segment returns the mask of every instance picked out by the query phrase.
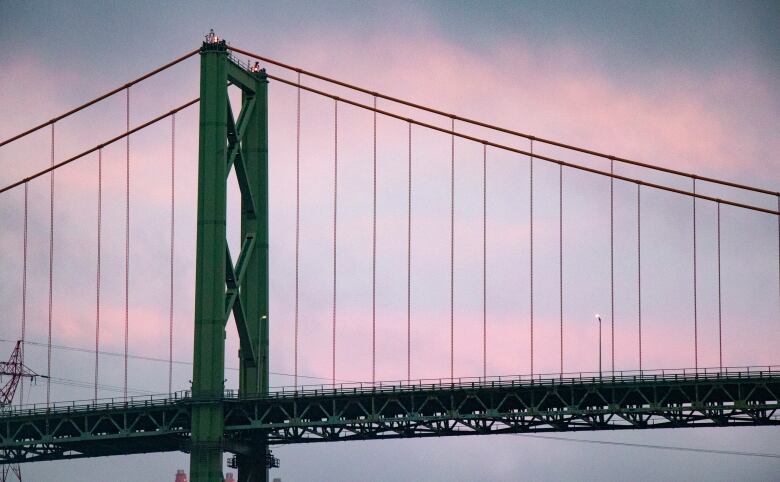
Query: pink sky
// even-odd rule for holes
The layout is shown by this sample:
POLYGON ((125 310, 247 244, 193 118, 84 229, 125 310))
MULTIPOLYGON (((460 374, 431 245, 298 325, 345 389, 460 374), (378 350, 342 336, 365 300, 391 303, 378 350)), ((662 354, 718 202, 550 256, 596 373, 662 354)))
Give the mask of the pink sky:
MULTIPOLYGON (((744 127, 747 121, 766 119, 779 107, 767 80, 745 60, 705 78, 682 69, 663 73, 664 84, 654 91, 623 83, 601 70, 586 51, 569 47, 535 51, 516 38, 486 58, 432 33, 410 37, 385 33, 358 44, 348 35, 299 45, 294 61, 303 67, 432 106, 523 131, 705 175, 746 180, 768 187, 777 182, 776 170, 766 165, 769 154, 779 149, 778 139, 744 127), (381 57, 372 54, 390 43, 394 50, 381 57)), ((413 153, 415 188, 413 279, 413 377, 447 376, 449 355, 448 238, 448 136, 414 129, 413 153)), ((488 373, 497 374, 528 373, 527 160, 491 149, 489 219, 490 289, 488 373)), ((370 303, 369 292, 371 115, 342 105, 340 124, 340 245, 337 379, 370 378, 370 303)), ((168 120, 132 138, 132 193, 131 352, 167 354, 167 241, 170 127, 168 120)), ((332 102, 303 94, 302 198, 301 373, 330 376, 330 211, 332 163, 332 102)), ((599 303, 591 304, 590 271, 608 276, 605 254, 605 179, 567 173, 566 254, 565 370, 596 370, 595 311, 605 314, 604 365, 609 365, 608 294, 599 283, 599 303)), ((94 331, 95 154, 57 173, 57 258, 55 295, 57 343, 90 347, 94 331)), ((379 262, 378 378, 405 377, 405 230, 406 126, 381 118, 379 126, 379 251, 392 259, 379 262)), ((291 372, 294 127, 294 90, 284 85, 271 85, 271 112, 273 369, 291 372)), ((481 374, 481 147, 457 140, 456 374, 481 374)), ((557 258, 557 169, 538 162, 536 195, 536 372, 558 371, 557 258)), ((105 149, 103 305, 101 341, 106 350, 121 350, 123 339, 123 234, 124 142, 105 149)), ((178 115, 177 150, 177 333, 191 332, 195 186, 196 108, 178 115)), ((645 368, 692 366, 689 298, 673 299, 676 317, 670 320, 653 293, 653 266, 646 267, 645 368), (667 336, 678 325, 682 336, 667 336)), ((637 368, 633 245, 632 190, 621 184, 617 196, 618 301, 617 368, 637 368)), ((37 79, 34 88, 6 89, 2 102, 21 116, 0 123, 2 138, 42 119, 40 111, 20 108, 42 98, 46 118, 73 105, 61 93, 79 73, 64 71, 56 83, 41 74, 47 69, 33 58, 18 57, 3 66, 15 76, 37 79)), ((57 160, 123 130, 123 96, 57 125, 57 160)), ((666 262, 680 265, 670 286, 687 291, 689 221, 675 213, 688 201, 667 197, 654 215, 651 200, 646 207, 661 233, 673 233, 666 262)), ((160 96, 152 87, 178 87, 180 78, 169 76, 132 89, 134 125, 196 95, 192 78, 172 96, 160 96)), ((47 219, 47 182, 41 179, 32 185, 31 287, 45 287, 47 219)), ((48 132, 0 152, 11 168, 2 177, 8 181, 47 164, 48 132), (29 163, 9 162, 22 155, 29 163)), ((754 308, 736 302, 730 316, 759 329, 774 320, 771 262, 759 276, 768 278, 767 299, 754 308)), ((772 345, 753 335, 750 357, 727 351, 729 363, 774 363, 772 345)), ((712 208, 702 205, 703 256, 700 276, 712 274, 712 208)), ((716 365, 711 309, 703 307, 702 364, 716 365)), ((30 336, 40 340, 45 336, 45 295, 36 291, 30 317, 30 336)), ((537 152, 607 169, 606 163, 537 144, 537 152)), ((459 125, 466 132, 527 149, 528 142, 459 125)), ((4 253, 20 252, 19 222, 2 236, 4 253)), ((771 219, 756 220, 754 236, 769 237, 763 252, 771 253, 771 219)), ((6 219, 18 218, 19 192, 5 195, 6 219)), ((711 276, 700 283, 701 305, 713 305, 711 276)), ((176 347, 177 358, 189 359, 189 334, 176 347)), ((18 272, 19 260, 15 253, 3 263, 18 272)), ((421 120, 447 125, 446 121, 418 113, 421 120)), ((645 244, 659 243, 666 235, 650 234, 645 244)), ((18 302, 4 296, 10 312, 19 311, 18 302)), ((662 181, 685 188, 688 182, 666 177, 662 181)), ((408 115, 409 111, 380 101, 380 106, 408 115)), ((8 293, 20 290, 15 280, 4 285, 8 293)), ((180 68, 195 73, 197 59, 180 68)), ((234 334, 230 336, 228 354, 237 348, 234 334)), ((108 89, 108 85, 95 85, 93 95, 108 89)))
MULTIPOLYGON (((317 72, 451 112, 541 136, 670 167, 777 190, 780 185, 780 77, 775 3, 767 2, 602 3, 598 2, 329 2, 215 3, 195 1, 186 4, 137 2, 17 3, 2 10, 0 65, 0 140, 36 125, 196 47, 210 26, 235 45, 317 72)), ((283 466, 272 474, 286 480, 400 480, 517 480, 517 473, 534 480, 770 480, 778 470, 772 460, 497 436, 275 447, 283 466)), ((529 373, 528 160, 492 149, 488 151, 488 374, 529 373)), ((412 377, 449 375, 449 137, 413 129, 412 377)), ((340 106, 338 346, 338 379, 368 379, 371 359, 371 115, 340 106)), ((166 358, 168 350, 169 122, 132 136, 130 353, 166 358)), ((642 190, 642 246, 644 355, 647 368, 693 365, 691 202, 676 195, 642 190)), ((724 207, 721 212, 724 362, 729 365, 776 363, 779 327, 777 218, 724 207)), ((605 178, 564 170, 564 370, 597 369, 596 311, 604 316, 604 364, 609 365, 609 183, 605 178)), ((303 95, 300 322, 300 375, 330 378, 332 102, 303 95)), ((377 376, 382 379, 401 379, 406 369, 406 125, 380 117, 378 139, 377 376)), ((90 348, 94 345, 96 156, 88 157, 56 174, 54 344, 90 348)), ((271 372, 292 373, 295 90, 271 84, 271 372)), ((455 374, 476 375, 482 372, 481 146, 456 141, 455 374)), ((558 166, 535 163, 535 371, 558 371, 559 317, 558 166)), ((175 359, 192 360, 197 107, 177 115, 176 170, 175 359)), ((124 287, 124 143, 105 148, 101 348, 112 353, 123 351, 124 287)), ((617 369, 636 369, 636 187, 615 183, 615 309, 617 369)), ((187 465, 187 454, 165 454, 25 465, 25 479, 164 480, 187 465)), ((30 341, 46 341, 48 296, 48 178, 30 183, 27 334, 30 341)), ((0 309, 5 315, 0 338, 14 341, 20 332, 22 247, 21 190, 0 195, 0 309)), ((621 431, 583 436, 606 441, 768 452, 777 446, 777 432, 769 428, 621 431)), ((715 206, 698 203, 698 292, 700 365, 718 364, 715 206)), ((131 89, 131 124, 136 125, 198 95, 198 60, 193 59, 131 89)), ((124 131, 124 96, 118 95, 56 125, 56 159, 61 159, 124 131)), ((52 384, 53 400, 92 398, 93 354, 54 349, 52 375, 72 382, 52 384)), ((0 186, 49 164, 48 130, 0 149, 0 186)), ((130 359, 130 393, 168 391, 165 363, 130 359)), ((100 356, 100 396, 122 395, 122 358, 100 356)), ((701 192, 774 208, 777 199, 697 184, 701 192)), ((688 189, 691 181, 622 167, 617 172, 688 189)), ((605 169, 607 162, 536 145, 537 152, 605 169)), ((46 347, 29 345, 26 362, 38 372, 46 371, 46 347)), ((174 365, 173 389, 188 388, 191 366, 174 365)), ((237 336, 228 328, 226 366, 236 366, 237 336)), ((25 387, 25 402, 43 401, 45 386, 25 387)), ((235 257, 238 213, 232 209, 228 224, 235 257)), ((493 134, 490 139, 526 149, 529 142, 493 134)), ((290 385, 292 377, 274 374, 271 385, 290 385)), ((448 121, 419 113, 419 119, 447 126, 448 121)), ((226 371, 227 387, 237 386, 234 370, 226 371)), ((485 131, 460 125, 464 132, 482 137, 485 131)), ((228 201, 235 207, 239 198, 234 187, 228 201)), ((269 65, 271 73, 294 77, 269 65)))

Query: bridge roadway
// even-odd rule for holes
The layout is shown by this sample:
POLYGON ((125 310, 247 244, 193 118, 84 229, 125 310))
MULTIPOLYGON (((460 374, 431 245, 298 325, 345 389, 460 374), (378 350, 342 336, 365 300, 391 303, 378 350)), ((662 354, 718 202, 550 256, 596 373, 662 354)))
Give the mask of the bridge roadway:
POLYGON ((229 390, 221 400, 193 400, 186 391, 168 395, 54 404, 7 407, 0 413, 0 464, 165 451, 188 451, 192 406, 198 403, 223 403, 225 424, 224 451, 245 453, 249 437, 266 436, 271 444, 486 434, 692 427, 780 425, 780 366, 723 370, 668 370, 569 375, 447 379, 375 384, 345 384, 333 386, 306 386, 295 390, 281 389, 265 397, 240 397, 229 390))

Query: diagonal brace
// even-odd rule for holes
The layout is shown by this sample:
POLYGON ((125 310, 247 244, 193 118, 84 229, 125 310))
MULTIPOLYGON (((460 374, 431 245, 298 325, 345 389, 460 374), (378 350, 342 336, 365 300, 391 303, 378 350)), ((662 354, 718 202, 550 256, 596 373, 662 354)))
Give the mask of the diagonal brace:
POLYGON ((245 206, 249 206, 248 215, 255 219, 258 208, 245 166, 242 139, 249 122, 255 103, 255 97, 249 97, 245 103, 239 115, 238 124, 235 123, 231 107, 229 103, 227 108, 228 156, 227 173, 229 174, 231 166, 235 165, 236 171, 236 176, 242 196, 242 200, 245 206))
POLYGON ((251 258, 255 243, 255 233, 248 233, 243 241, 238 261, 234 268, 231 255, 228 247, 226 245, 226 284, 228 289, 237 288, 241 283, 245 274, 248 260, 251 258))
POLYGON ((255 106, 255 98, 251 96, 242 108, 237 122, 235 121, 230 104, 228 103, 227 111, 228 129, 228 157, 226 175, 229 174, 231 168, 237 157, 243 158, 243 149, 240 142, 243 137, 255 106))
POLYGON ((251 366, 256 366, 257 361, 255 349, 251 341, 247 324, 246 316, 239 287, 243 279, 248 261, 251 257, 254 249, 255 241, 255 233, 250 233, 245 237, 238 261, 234 268, 230 251, 226 244, 226 283, 225 306, 225 323, 232 311, 235 320, 240 342, 242 358, 251 366))

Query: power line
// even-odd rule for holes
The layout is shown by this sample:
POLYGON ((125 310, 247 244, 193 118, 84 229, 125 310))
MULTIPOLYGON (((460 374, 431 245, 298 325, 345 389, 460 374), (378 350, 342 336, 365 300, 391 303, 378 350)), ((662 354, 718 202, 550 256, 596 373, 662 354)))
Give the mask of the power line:
POLYGON ((727 455, 761 457, 770 458, 780 458, 780 454, 776 454, 753 452, 734 451, 724 450, 660 445, 646 444, 623 442, 607 441, 588 439, 573 439, 561 437, 543 435, 519 434, 514 435, 522 437, 579 443, 627 447, 690 452, 711 454, 718 455, 727 455))
MULTIPOLYGON (((52 348, 57 350, 91 354, 95 354, 94 350, 85 348, 52 344, 52 348)), ((169 359, 128 353, 128 358, 138 360, 163 363, 168 363, 169 359)), ((116 357, 124 357, 124 353, 101 350, 97 354, 116 357)), ((328 377, 323 377, 303 375, 297 375, 301 378, 316 380, 332 380, 328 377)), ((42 347, 47 347, 46 343, 31 341, 24 341, 24 345, 28 345, 42 347)), ((171 361, 175 365, 183 365, 190 366, 194 363, 175 359, 171 361)), ((270 374, 278 376, 293 377, 295 374, 280 372, 275 372, 271 371, 270 374)), ((0 343, 16 343, 15 340, 4 339, 0 338, 0 343)), ((226 370, 239 371, 239 367, 226 367, 226 370)), ((337 380, 337 382, 346 383, 352 383, 355 381, 349 380, 337 380)))
MULTIPOLYGON (((90 389, 94 386, 92 382, 89 382, 64 378, 53 377, 51 379, 54 384, 76 388, 83 388, 90 389)), ((124 393, 125 388, 121 386, 108 385, 104 384, 101 384, 97 386, 100 390, 120 393, 124 393)), ((156 395, 158 392, 135 388, 131 388, 127 388, 127 393, 132 393, 138 395, 156 395)))

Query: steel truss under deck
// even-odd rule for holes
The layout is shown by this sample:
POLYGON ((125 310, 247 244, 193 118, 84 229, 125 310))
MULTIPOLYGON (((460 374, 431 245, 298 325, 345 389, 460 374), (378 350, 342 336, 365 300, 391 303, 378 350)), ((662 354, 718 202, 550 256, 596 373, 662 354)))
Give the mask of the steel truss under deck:
MULTIPOLYGON (((259 437, 271 444, 486 434, 695 427, 780 425, 780 370, 725 372, 721 373, 664 374, 553 378, 529 381, 520 378, 432 383, 416 382, 399 385, 360 385, 273 392, 267 396, 241 398, 228 391, 223 399, 225 436, 220 450, 246 455, 255 450, 243 441, 259 437)), ((12 408, 0 413, 0 464, 151 452, 190 451, 191 414, 194 406, 208 401, 192 399, 186 391, 171 397, 135 398, 127 402, 69 402, 62 406, 12 408)))

